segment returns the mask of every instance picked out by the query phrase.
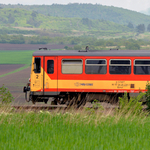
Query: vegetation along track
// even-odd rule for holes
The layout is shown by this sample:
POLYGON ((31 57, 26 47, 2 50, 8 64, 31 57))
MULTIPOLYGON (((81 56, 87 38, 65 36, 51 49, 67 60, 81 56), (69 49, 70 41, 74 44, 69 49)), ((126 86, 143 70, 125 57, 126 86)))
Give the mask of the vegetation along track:
POLYGON ((15 110, 20 110, 35 111, 46 110, 48 111, 59 110, 57 111, 62 110, 69 110, 73 109, 78 110, 78 109, 80 110, 87 109, 102 110, 113 110, 119 107, 116 105, 109 105, 102 103, 104 104, 98 103, 96 104, 87 104, 83 107, 77 108, 73 106, 72 107, 68 107, 65 105, 13 105, 10 107, 17 109, 15 110))

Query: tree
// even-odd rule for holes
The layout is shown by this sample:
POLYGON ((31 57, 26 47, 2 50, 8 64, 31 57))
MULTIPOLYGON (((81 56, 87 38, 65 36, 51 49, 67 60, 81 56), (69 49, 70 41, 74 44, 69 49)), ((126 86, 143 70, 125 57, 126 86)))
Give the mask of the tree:
POLYGON ((75 45, 74 48, 74 50, 81 50, 83 48, 79 45, 75 45))
POLYGON ((39 27, 41 25, 42 21, 38 21, 33 18, 29 18, 29 20, 26 20, 26 23, 36 27, 39 27))
POLYGON ((134 29, 134 27, 132 23, 130 21, 127 26, 128 27, 132 29, 134 29))
POLYGON ((33 18, 38 16, 36 15, 39 14, 35 11, 33 11, 31 15, 33 18))
POLYGON ((125 44, 125 48, 129 50, 139 50, 140 49, 140 45, 136 42, 131 40, 129 42, 128 40, 125 44))
POLYGON ((92 21, 87 18, 82 18, 81 23, 82 21, 82 24, 89 26, 87 27, 92 26, 92 21))
POLYGON ((150 24, 148 24, 147 29, 148 32, 150 32, 150 24))
POLYGON ((136 26, 136 31, 139 33, 144 33, 145 31, 145 25, 143 24, 138 24, 140 25, 136 26))
POLYGON ((15 22, 15 19, 10 13, 8 17, 8 22, 11 24, 15 22))

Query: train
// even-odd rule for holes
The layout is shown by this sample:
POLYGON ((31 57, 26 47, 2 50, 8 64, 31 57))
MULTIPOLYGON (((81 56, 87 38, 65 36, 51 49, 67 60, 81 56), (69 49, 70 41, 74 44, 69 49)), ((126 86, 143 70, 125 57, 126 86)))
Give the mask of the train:
POLYGON ((25 92, 26 98, 27 101, 31 101, 34 103, 39 102, 43 102, 47 103, 50 97, 53 99, 52 104, 61 104, 74 105, 79 107, 87 102, 91 102, 95 100, 101 101, 105 101, 111 103, 117 102, 119 97, 123 95, 125 92, 128 93, 128 99, 132 93, 144 92, 148 81, 150 81, 150 50, 120 50, 116 49, 104 50, 90 50, 87 48, 84 50, 49 50, 46 48, 40 48, 39 50, 34 52, 32 57, 31 72, 29 81, 25 87, 23 88, 23 92, 25 92))

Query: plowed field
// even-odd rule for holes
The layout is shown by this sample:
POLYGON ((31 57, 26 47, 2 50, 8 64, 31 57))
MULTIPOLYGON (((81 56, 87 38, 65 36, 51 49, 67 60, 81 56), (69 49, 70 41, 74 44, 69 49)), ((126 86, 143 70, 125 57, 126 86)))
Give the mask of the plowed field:
POLYGON ((2 75, 13 71, 19 68, 25 66, 23 65, 16 64, 16 65, 9 64, 0 64, 0 75, 2 75))
MULTIPOLYGON (((30 67, 23 70, 0 78, 0 88, 4 83, 4 86, 8 88, 15 99, 15 101, 14 102, 18 104, 20 104, 25 103, 24 94, 22 91, 23 91, 23 86, 25 86, 27 84, 28 80, 28 79, 30 76, 30 68, 30 67)), ((14 69, 18 67, 18 65, 11 65, 10 71, 8 68, 7 69, 8 69, 7 72, 13 71, 12 68, 14 68, 14 69)), ((5 69, 6 71, 6 68, 2 71, 4 74, 4 70, 6 73, 5 69)), ((0 68, 2 68, 1 66, 0 68)))
MULTIPOLYGON (((44 45, 46 44, 1 44, 0 42, 0 50, 11 50, 9 51, 14 50, 39 50, 37 49, 41 47, 44 48, 45 48, 45 47, 49 49, 62 49, 67 45, 62 45, 50 44, 44 45)), ((66 46, 73 47, 73 45, 72 45, 68 45, 66 46)))

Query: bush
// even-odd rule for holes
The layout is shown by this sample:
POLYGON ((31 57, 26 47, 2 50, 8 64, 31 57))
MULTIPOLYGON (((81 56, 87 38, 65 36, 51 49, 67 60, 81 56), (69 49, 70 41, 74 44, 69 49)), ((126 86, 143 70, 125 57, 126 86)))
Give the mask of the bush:
POLYGON ((74 48, 74 50, 81 50, 83 48, 79 45, 75 45, 74 48))
POLYGON ((3 104, 10 104, 14 99, 12 96, 12 95, 8 89, 3 85, 0 89, 0 103, 3 104))
POLYGON ((146 93, 141 93, 136 97, 130 97, 132 98, 128 99, 127 93, 124 93, 124 96, 123 97, 119 97, 119 108, 118 112, 123 114, 124 116, 124 114, 139 115, 142 111, 143 107, 142 106, 142 99, 145 94, 146 93))
POLYGON ((150 110, 150 86, 149 81, 146 86, 146 95, 145 93, 146 101, 147 109, 150 110))

